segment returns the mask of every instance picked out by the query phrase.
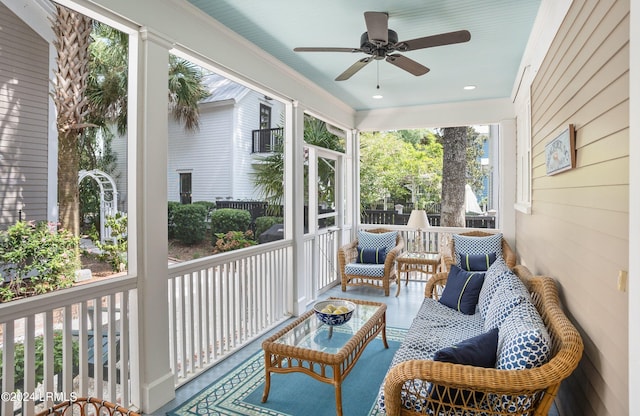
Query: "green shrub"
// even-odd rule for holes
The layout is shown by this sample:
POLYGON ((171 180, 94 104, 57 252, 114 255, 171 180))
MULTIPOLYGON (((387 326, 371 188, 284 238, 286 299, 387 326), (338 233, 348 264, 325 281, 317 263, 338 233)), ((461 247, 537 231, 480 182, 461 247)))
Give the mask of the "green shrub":
POLYGON ((168 237, 170 238, 174 238, 175 236, 175 228, 174 215, 176 210, 183 205, 179 202, 173 201, 168 201, 168 237))
POLYGON ((213 251, 214 254, 230 251, 256 245, 257 243, 253 238, 253 231, 249 230, 245 232, 239 231, 230 231, 226 233, 216 233, 215 236, 216 240, 213 251))
POLYGON ((256 230, 255 234, 258 239, 260 235, 267 230, 272 226, 276 224, 282 224, 284 220, 282 217, 264 216, 263 217, 259 217, 255 219, 256 230))
MULTIPOLYGON (((14 366, 15 370, 14 375, 15 390, 24 391, 24 370, 25 366, 24 353, 24 343, 16 343, 14 351, 14 366)), ((41 335, 34 338, 35 348, 35 369, 36 385, 43 381, 44 369, 44 337, 41 335)), ((62 331, 58 330, 53 332, 53 340, 54 374, 59 374, 63 372, 62 331)), ((79 343, 77 339, 73 339, 72 344, 72 355, 73 359, 72 370, 74 375, 78 374, 79 366, 79 343)), ((0 354, 0 368, 2 368, 3 358, 3 354, 0 354)))
POLYGON ((110 228, 112 240, 107 241, 103 244, 96 241, 96 246, 103 252, 98 256, 101 260, 106 261, 110 264, 114 272, 121 272, 127 270, 127 258, 128 242, 127 237, 128 223, 128 219, 125 213, 118 212, 115 216, 107 216, 106 221, 106 226, 110 228))
POLYGON ((78 255, 79 251, 78 238, 65 230, 57 230, 55 224, 44 222, 28 222, 20 221, 6 231, 0 232, 0 262, 3 266, 3 273, 11 277, 11 281, 2 287, 0 302, 8 301, 17 298, 49 292, 62 288, 70 287, 75 279, 75 273, 79 268, 78 255))
MULTIPOLYGON (((218 209, 211 214, 211 231, 214 236, 217 233, 222 233, 224 234, 230 231, 239 231, 243 232, 247 230, 251 222, 251 216, 248 211, 228 208, 221 209, 218 209)), ((217 238, 214 237, 214 243, 217 238)))
POLYGON ((206 231, 206 225, 205 221, 207 213, 205 208, 200 205, 191 204, 187 205, 180 205, 174 212, 173 219, 175 227, 175 237, 184 244, 191 245, 199 242, 204 239, 206 231))
POLYGON ((195 201, 197 202, 193 202, 193 204, 200 205, 204 207, 207 211, 208 215, 214 210, 216 205, 215 202, 205 201, 195 201))

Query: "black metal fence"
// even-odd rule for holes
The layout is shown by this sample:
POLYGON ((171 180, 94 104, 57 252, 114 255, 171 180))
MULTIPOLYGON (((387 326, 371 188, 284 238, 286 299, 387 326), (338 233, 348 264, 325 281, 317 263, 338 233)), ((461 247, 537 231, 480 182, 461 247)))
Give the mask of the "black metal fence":
MULTIPOLYGON (((396 211, 386 210, 364 210, 361 215, 361 224, 368 224, 393 225, 407 225, 411 213, 401 214, 396 211)), ((465 226, 469 228, 496 228, 496 220, 495 216, 489 215, 468 215, 465 219, 465 226)), ((430 214, 427 214, 429 222, 431 226, 440 226, 440 214, 430 214)))
MULTIPOLYGON (((368 224, 393 225, 407 225, 411 213, 401 213, 391 210, 363 210, 361 216, 361 224, 368 224)), ((267 215, 268 203, 263 201, 244 201, 220 200, 216 202, 216 208, 229 208, 245 210, 250 212, 253 220, 262 216, 267 215)), ((493 215, 466 215, 465 226, 469 228, 496 228, 496 217, 493 215)), ((429 213, 427 215, 431 226, 440 226, 440 214, 429 213)), ((319 209, 320 213, 331 212, 331 210, 325 210, 319 209)), ((305 207, 305 225, 307 216, 307 207, 305 207)), ((282 207, 275 211, 282 213, 282 207)))

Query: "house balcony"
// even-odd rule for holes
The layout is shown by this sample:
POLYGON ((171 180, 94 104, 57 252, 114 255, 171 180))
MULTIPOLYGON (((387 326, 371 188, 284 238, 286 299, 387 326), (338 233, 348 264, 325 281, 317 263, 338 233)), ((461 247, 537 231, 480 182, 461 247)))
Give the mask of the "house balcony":
MULTIPOLYGON (((158 328, 143 328, 140 323, 138 294, 140 282, 135 276, 120 277, 82 285, 28 299, 19 300, 0 305, 0 341, 2 345, 2 391, 33 392, 36 399, 22 402, 2 401, 2 414, 32 414, 74 394, 79 397, 96 396, 128 407, 139 408, 141 401, 141 358, 156 348, 140 345, 140 334, 147 330, 168 330, 168 356, 163 357, 157 365, 169 365, 175 390, 204 374, 211 378, 211 370, 251 344, 282 324, 294 315, 294 300, 303 297, 308 308, 317 300, 340 291, 337 252, 346 234, 338 226, 305 234, 301 245, 286 239, 168 266, 167 273, 161 280, 166 287, 167 298, 153 301, 167 303, 167 317, 158 317, 158 328), (293 254, 300 249, 302 261, 301 274, 310 278, 295 278, 293 254)), ((421 236, 432 252, 446 246, 452 234, 466 229, 432 227, 421 236)), ((360 296, 387 302, 396 298, 385 298, 382 291, 350 289, 342 296, 360 296)), ((404 288, 401 297, 421 298, 423 286, 411 285, 404 288)), ((407 242, 417 237, 405 226, 386 226, 400 232, 407 242)))
POLYGON ((283 127, 278 128, 262 129, 256 130, 252 130, 252 153, 272 153, 282 144, 283 132, 283 127))

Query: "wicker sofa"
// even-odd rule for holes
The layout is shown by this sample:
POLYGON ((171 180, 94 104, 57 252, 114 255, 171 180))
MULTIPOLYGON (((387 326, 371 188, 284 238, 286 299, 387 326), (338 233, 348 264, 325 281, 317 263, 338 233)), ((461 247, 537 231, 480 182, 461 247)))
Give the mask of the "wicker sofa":
POLYGON ((554 281, 551 277, 533 276, 526 267, 519 265, 512 269, 529 293, 531 302, 538 311, 549 338, 548 358, 545 363, 534 368, 510 370, 457 364, 433 360, 434 350, 443 346, 435 346, 454 325, 448 316, 439 321, 437 309, 445 306, 436 301, 448 277, 448 273, 440 273, 428 282, 425 291, 425 301, 410 328, 406 338, 395 356, 381 388, 378 404, 389 415, 526 415, 547 415, 562 380, 569 376, 577 366, 583 352, 583 344, 579 333, 563 313, 554 281))

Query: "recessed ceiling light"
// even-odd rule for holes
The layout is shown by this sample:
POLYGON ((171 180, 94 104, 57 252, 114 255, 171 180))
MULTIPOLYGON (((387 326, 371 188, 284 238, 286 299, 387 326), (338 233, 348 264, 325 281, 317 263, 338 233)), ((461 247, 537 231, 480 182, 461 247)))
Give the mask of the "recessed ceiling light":
POLYGON ((476 86, 474 85, 468 85, 463 87, 464 90, 472 90, 476 89, 476 86))
POLYGON ((374 95, 371 97, 374 99, 382 99, 383 97, 382 95, 378 94, 374 95))

